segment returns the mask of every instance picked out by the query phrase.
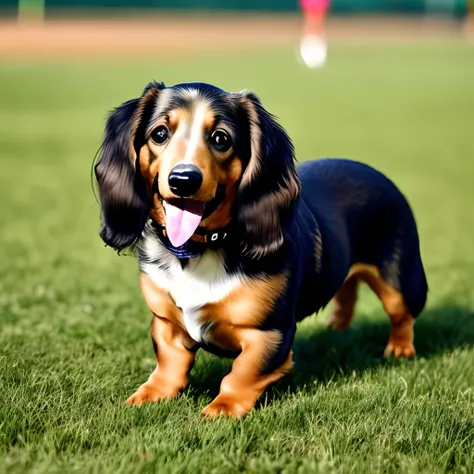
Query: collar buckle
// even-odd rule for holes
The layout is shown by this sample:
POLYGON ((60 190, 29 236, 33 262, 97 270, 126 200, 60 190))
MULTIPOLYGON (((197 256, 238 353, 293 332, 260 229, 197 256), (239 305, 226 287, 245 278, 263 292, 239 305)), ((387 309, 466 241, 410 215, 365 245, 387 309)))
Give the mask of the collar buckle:
POLYGON ((228 236, 228 229, 226 226, 225 228, 212 231, 204 235, 204 242, 211 245, 219 245, 225 241, 228 236))

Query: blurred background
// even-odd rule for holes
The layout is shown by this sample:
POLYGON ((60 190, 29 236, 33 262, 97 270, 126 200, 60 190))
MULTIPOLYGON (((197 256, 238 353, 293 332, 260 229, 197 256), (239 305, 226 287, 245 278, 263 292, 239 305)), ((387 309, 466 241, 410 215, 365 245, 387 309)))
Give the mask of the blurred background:
POLYGON ((448 34, 470 36, 472 28, 470 13, 473 9, 471 0, 136 0, 0 0, 0 16, 2 20, 2 41, 0 45, 0 54, 4 55, 30 52, 45 54, 80 52, 99 54, 106 49, 108 54, 140 49, 155 50, 158 46, 167 50, 178 48, 196 49, 202 46, 239 47, 290 43, 306 30, 319 34, 317 22, 325 23, 321 28, 331 41, 371 39, 393 40, 434 37, 444 37, 448 34))
MULTIPOLYGON (((371 164, 389 175, 407 195, 419 221, 423 251, 434 295, 430 301, 454 296, 451 289, 468 284, 474 256, 471 247, 474 228, 468 203, 472 199, 474 98, 474 56, 472 6, 463 0, 186 0, 0 0, 0 148, 1 152, 0 195, 1 246, 7 257, 0 259, 1 283, 8 300, 52 290, 56 298, 78 300, 80 318, 85 317, 81 307, 90 308, 97 289, 106 287, 121 301, 126 293, 114 285, 118 278, 130 291, 127 301, 141 301, 136 282, 136 263, 131 259, 118 260, 110 249, 104 249, 97 235, 100 211, 91 190, 91 163, 101 141, 106 115, 114 106, 139 95, 151 79, 167 82, 207 81, 227 90, 250 89, 258 94, 269 111, 276 114, 294 142, 298 161, 325 156, 349 157, 371 164), (445 286, 450 277, 456 284, 445 286)), ((32 317, 41 317, 41 306, 36 305, 32 317)))
MULTIPOLYGON (((432 289, 431 305, 462 292, 464 298, 474 298, 469 283, 474 278, 472 243, 474 224, 471 215, 473 166, 474 82, 473 5, 460 0, 243 0, 0 0, 0 196, 1 248, 6 257, 0 259, 1 283, 7 308, 22 308, 23 298, 45 294, 77 309, 78 324, 103 324, 101 318, 84 319, 106 287, 119 301, 141 302, 136 281, 136 263, 131 259, 118 260, 110 249, 104 249, 97 235, 100 211, 92 192, 90 168, 101 141, 106 115, 114 106, 139 95, 151 79, 167 82, 207 81, 227 90, 250 89, 258 94, 269 111, 276 114, 294 142, 298 161, 325 156, 349 157, 371 164, 389 175, 407 196, 419 221, 422 248, 432 289)), ((46 321, 37 300, 29 317, 46 321)), ((70 306, 55 317, 73 316, 70 306)), ((20 316, 11 312, 13 323, 20 316)))

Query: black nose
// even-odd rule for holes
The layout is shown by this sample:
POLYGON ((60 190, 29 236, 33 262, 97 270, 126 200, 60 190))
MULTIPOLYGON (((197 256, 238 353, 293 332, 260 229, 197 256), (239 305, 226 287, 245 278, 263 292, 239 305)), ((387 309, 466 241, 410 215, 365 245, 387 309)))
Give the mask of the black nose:
POLYGON ((178 196, 183 197, 187 197, 195 194, 202 184, 203 176, 198 167, 192 164, 179 164, 173 168, 169 176, 168 180, 171 191, 178 196))

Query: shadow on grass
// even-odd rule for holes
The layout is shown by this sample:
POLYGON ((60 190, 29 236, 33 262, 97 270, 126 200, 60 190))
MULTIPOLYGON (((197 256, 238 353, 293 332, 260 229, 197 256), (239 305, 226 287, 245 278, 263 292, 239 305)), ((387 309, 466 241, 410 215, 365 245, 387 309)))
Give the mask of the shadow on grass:
MULTIPOLYGON (((382 356, 390 331, 390 321, 381 309, 375 316, 378 321, 368 320, 357 314, 348 330, 343 333, 315 326, 308 326, 298 329, 293 347, 295 367, 291 374, 270 388, 265 399, 269 401, 280 397, 282 392, 301 390, 315 381, 325 383, 349 376, 354 372, 362 372, 388 363, 382 356)), ((418 357, 428 358, 433 355, 458 348, 474 346, 474 312, 467 308, 454 305, 445 305, 440 307, 426 309, 417 319, 415 326, 415 345, 418 357)), ((232 361, 208 357, 204 364, 200 364, 200 370, 192 376, 190 397, 198 396, 206 391, 211 397, 217 395, 222 378, 230 369, 232 361)))
MULTIPOLYGON (((294 371, 269 391, 270 399, 276 397, 278 392, 298 390, 316 380, 324 383, 359 372, 387 364, 383 354, 390 330, 390 323, 382 309, 377 316, 377 321, 358 320, 357 312, 349 329, 342 333, 329 329, 307 328, 303 331, 297 332, 293 347, 295 367, 294 371)), ((474 312, 468 308, 454 305, 446 305, 439 307, 426 309, 416 320, 415 329, 415 345, 418 357, 425 358, 458 348, 474 346, 474 312)))

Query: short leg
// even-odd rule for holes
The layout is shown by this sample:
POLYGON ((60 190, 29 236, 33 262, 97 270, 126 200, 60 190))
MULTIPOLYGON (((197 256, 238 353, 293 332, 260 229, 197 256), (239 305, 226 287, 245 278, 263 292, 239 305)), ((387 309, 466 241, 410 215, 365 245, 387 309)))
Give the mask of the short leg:
POLYGON ((192 350, 195 344, 185 331, 167 319, 161 318, 155 315, 153 319, 151 331, 152 338, 154 343, 157 360, 157 366, 149 378, 126 402, 131 405, 140 405, 145 402, 155 402, 167 398, 173 398, 177 396, 179 392, 187 386, 190 372, 195 358, 195 351, 192 350))
POLYGON ((277 356, 276 351, 282 339, 281 333, 277 331, 263 331, 255 329, 241 329, 234 333, 234 337, 238 337, 242 351, 233 363, 231 371, 222 381, 219 395, 203 410, 203 415, 208 418, 215 418, 221 415, 240 418, 252 410, 257 400, 268 386, 285 375, 292 368, 292 356, 291 351, 279 367, 269 373, 263 372, 265 366, 271 362, 272 357, 277 356))
POLYGON ((354 276, 350 276, 344 283, 333 298, 333 310, 330 318, 329 325, 333 330, 346 331, 353 317, 355 309, 355 305, 357 300, 358 286, 358 279, 354 276))
POLYGON ((396 358, 403 357, 409 358, 414 357, 416 353, 414 345, 414 333, 413 329, 414 323, 414 319, 407 311, 400 317, 391 317, 392 326, 388 344, 387 345, 384 352, 384 356, 388 358, 393 354, 396 358))
POLYGON ((367 283, 380 299, 385 310, 390 318, 392 325, 389 340, 384 353, 385 357, 389 357, 393 354, 396 358, 403 357, 409 358, 415 356, 416 352, 414 346, 414 319, 411 315, 404 301, 402 294, 384 281, 381 277, 378 268, 372 265, 357 264, 351 269, 351 273, 356 274, 367 283))
POLYGON ((388 343, 384 352, 385 357, 389 357, 393 354, 396 358, 403 357, 410 358, 415 356, 416 352, 414 346, 414 318, 411 316, 401 293, 386 283, 379 277, 376 281, 372 280, 369 284, 380 299, 385 310, 391 321, 391 330, 388 343))

